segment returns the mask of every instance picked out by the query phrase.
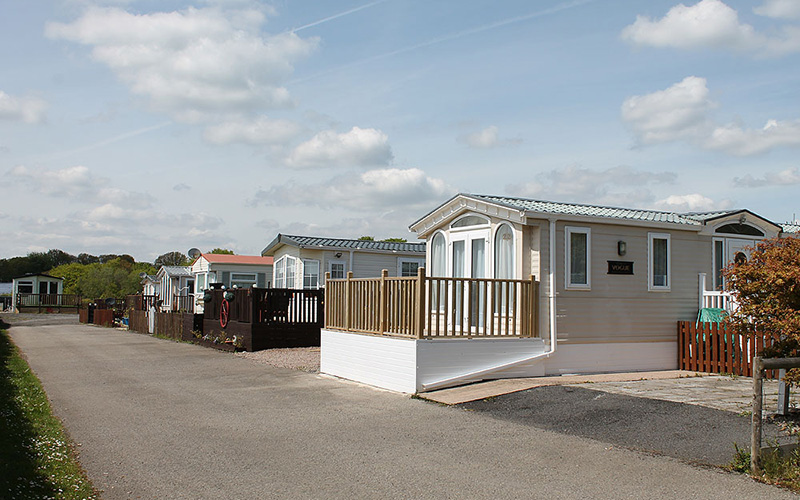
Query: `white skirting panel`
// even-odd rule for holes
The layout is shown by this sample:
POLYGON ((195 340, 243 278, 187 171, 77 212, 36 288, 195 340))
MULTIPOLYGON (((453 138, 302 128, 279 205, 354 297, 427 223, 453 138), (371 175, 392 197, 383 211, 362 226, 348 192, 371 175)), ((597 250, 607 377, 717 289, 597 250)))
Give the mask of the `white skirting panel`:
POLYGON ((457 381, 446 385, 460 385, 481 380, 540 376, 544 375, 544 367, 541 359, 525 361, 545 352, 545 345, 542 339, 534 338, 493 338, 491 339, 434 339, 417 341, 418 357, 417 390, 420 391, 440 382, 458 377, 457 381))
POLYGON ((639 342, 637 343, 595 343, 577 344, 559 343, 557 350, 553 355, 544 362, 546 375, 557 375, 573 373, 593 373, 639 371, 677 370, 677 342, 639 342))
POLYGON ((356 334, 331 330, 321 329, 320 373, 331 375, 399 392, 410 393, 417 393, 416 378, 417 355, 416 350, 416 340, 356 334))
POLYGON ((453 379, 448 385, 459 385, 484 379, 540 376, 544 374, 542 359, 525 363, 525 359, 541 354, 545 349, 542 339, 442 339, 426 340, 406 339, 356 334, 322 329, 321 334, 321 353, 320 372, 391 390, 408 393, 416 393, 433 384, 453 379), (469 376, 486 370, 492 372, 469 376), (510 363, 514 366, 501 368, 510 363))

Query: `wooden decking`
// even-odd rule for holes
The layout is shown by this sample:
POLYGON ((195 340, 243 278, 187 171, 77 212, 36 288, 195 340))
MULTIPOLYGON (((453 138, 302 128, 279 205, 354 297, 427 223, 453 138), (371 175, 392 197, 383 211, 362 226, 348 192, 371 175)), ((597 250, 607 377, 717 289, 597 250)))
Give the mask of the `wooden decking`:
POLYGON ((325 302, 325 329, 416 338, 537 337, 539 283, 532 277, 527 280, 516 280, 426 277, 424 268, 420 268, 417 277, 389 277, 385 269, 379 278, 354 279, 351 272, 346 279, 334 280, 326 273, 325 302))

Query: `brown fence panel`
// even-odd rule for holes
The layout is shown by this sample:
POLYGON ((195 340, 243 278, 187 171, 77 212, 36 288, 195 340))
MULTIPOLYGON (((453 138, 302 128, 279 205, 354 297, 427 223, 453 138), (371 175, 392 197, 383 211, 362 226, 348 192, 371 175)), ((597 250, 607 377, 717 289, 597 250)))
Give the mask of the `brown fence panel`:
MULTIPOLYGON (((723 373, 751 377, 753 373, 752 360, 754 356, 763 352, 764 348, 772 345, 775 341, 773 336, 760 333, 753 335, 743 335, 734 331, 725 324, 711 323, 699 323, 680 321, 678 325, 678 363, 680 369, 710 373, 723 373)), ((778 373, 768 370, 768 378, 776 378, 778 373)))
POLYGON ((93 313, 93 324, 108 327, 112 327, 114 323, 114 309, 96 309, 93 313))
POLYGON ((147 316, 147 312, 143 310, 130 310, 129 313, 129 330, 135 331, 139 333, 149 333, 148 323, 147 316))
POLYGON ((183 314, 164 312, 162 313, 156 313, 156 329, 155 334, 175 339, 181 339, 183 334, 183 314))

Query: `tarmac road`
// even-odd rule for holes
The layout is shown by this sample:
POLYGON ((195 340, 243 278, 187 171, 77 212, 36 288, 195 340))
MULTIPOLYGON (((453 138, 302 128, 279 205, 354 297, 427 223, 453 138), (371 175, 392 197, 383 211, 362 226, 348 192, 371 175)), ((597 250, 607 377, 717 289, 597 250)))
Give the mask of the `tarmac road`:
POLYGON ((786 491, 753 482, 744 476, 693 466, 679 460, 620 448, 594 439, 560 433, 474 411, 446 407, 308 373, 269 367, 213 350, 95 326, 21 324, 8 330, 41 380, 56 412, 80 448, 80 459, 96 486, 104 491, 104 498, 180 499, 321 498, 540 498, 544 499, 605 498, 796 498, 786 491))

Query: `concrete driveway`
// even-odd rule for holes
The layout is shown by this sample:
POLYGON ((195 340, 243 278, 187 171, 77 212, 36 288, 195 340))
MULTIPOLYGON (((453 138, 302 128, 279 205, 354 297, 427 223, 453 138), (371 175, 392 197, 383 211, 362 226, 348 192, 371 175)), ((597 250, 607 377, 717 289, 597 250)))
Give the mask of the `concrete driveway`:
POLYGON ((723 498, 795 498, 785 491, 753 482, 746 477, 692 466, 675 459, 624 449, 593 439, 553 431, 458 408, 452 408, 302 372, 269 367, 217 351, 126 332, 85 325, 19 325, 8 330, 45 387, 55 411, 79 446, 81 461, 97 487, 104 489, 104 498, 519 498, 723 498))

